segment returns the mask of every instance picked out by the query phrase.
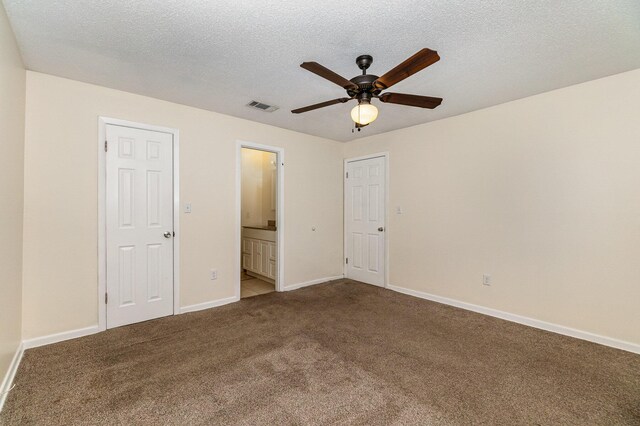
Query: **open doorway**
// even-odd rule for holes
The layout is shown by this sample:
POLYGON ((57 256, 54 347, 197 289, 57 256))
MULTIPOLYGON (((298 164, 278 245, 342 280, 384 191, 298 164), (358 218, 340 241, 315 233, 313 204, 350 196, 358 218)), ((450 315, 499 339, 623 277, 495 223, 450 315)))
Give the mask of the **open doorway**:
POLYGON ((281 257, 280 242, 281 219, 279 190, 281 186, 279 170, 282 164, 281 151, 271 148, 242 143, 239 147, 240 208, 239 280, 237 294, 240 298, 253 297, 279 290, 281 257))

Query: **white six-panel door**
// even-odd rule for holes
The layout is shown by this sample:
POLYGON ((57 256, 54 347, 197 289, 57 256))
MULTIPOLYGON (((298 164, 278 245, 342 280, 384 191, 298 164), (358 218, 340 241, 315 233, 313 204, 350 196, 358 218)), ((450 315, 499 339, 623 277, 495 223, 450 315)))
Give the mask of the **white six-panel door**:
POLYGON ((386 202, 385 187, 386 183, 385 157, 378 157, 369 159, 347 162, 345 209, 346 241, 346 274, 348 278, 379 286, 384 286, 385 280, 385 220, 386 202))
POLYGON ((106 252, 107 329, 173 314, 173 138, 171 134, 114 125, 106 125, 106 134, 108 149, 106 155, 106 252))

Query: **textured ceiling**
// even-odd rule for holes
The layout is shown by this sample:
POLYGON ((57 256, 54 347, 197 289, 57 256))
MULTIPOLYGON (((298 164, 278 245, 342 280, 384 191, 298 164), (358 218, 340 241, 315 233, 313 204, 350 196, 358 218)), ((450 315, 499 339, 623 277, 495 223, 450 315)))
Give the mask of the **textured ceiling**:
POLYGON ((272 0, 186 1, 182 0, 146 1, 116 0, 3 0, 28 69, 176 102, 341 141, 393 130, 450 116, 640 67, 640 0, 454 0, 408 1, 370 0, 276 1, 272 0), (375 61, 368 72, 380 75, 423 47, 439 51, 441 61, 394 86, 392 91, 443 97, 444 102, 436 111, 378 103, 380 118, 361 132, 353 134, 349 111, 354 101, 299 115, 290 114, 291 109, 343 96, 344 90, 298 67, 302 61, 316 61, 348 78, 360 74, 354 62, 359 54, 371 54, 375 61), (253 99, 281 107, 273 113, 251 110, 244 105, 253 99))

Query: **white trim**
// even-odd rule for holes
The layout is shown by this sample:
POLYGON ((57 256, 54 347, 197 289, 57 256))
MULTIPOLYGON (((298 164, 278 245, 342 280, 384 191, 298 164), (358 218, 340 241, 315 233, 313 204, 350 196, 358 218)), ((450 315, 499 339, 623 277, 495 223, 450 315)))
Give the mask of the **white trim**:
POLYGON ((277 204, 276 213, 276 233, 277 255, 277 267, 275 285, 276 291, 285 291, 285 286, 284 267, 285 263, 284 256, 284 231, 285 227, 284 212, 284 174, 285 158, 284 149, 279 147, 264 145, 241 140, 236 140, 236 183, 235 188, 236 194, 235 251, 234 277, 235 287, 235 296, 240 300, 241 280, 241 232, 242 228, 241 207, 241 148, 248 148, 275 153, 277 156, 277 189, 276 200, 277 204))
POLYGON ((353 162, 365 160, 382 157, 388 158, 389 157, 389 153, 388 151, 384 151, 382 152, 374 153, 356 157, 352 157, 344 159, 344 163, 346 164, 348 162, 353 162))
POLYGON ((179 222, 180 215, 179 154, 179 129, 144 124, 113 118, 98 116, 98 123, 98 325, 99 331, 105 331, 107 326, 106 307, 104 300, 104 295, 106 291, 106 159, 104 148, 106 137, 106 125, 113 125, 172 134, 173 139, 173 230, 175 234, 174 241, 173 289, 174 287, 173 315, 179 314, 180 308, 180 240, 181 236, 179 222))
MULTIPOLYGON (((388 288, 389 284, 389 251, 390 229, 389 225, 390 213, 389 199, 390 201, 390 170, 389 151, 376 153, 357 157, 348 158, 344 159, 343 172, 343 259, 347 256, 347 217, 344 213, 347 206, 347 180, 346 175, 348 163, 370 159, 383 157, 385 160, 385 216, 384 221, 385 243, 385 267, 384 288, 388 288)), ((348 279, 348 269, 346 264, 343 260, 343 276, 348 279)))
POLYGON ((24 346, 22 341, 18 346, 7 371, 1 384, 0 385, 0 412, 1 412, 7 397, 12 385, 21 360, 24 352, 24 346))
POLYGON ((532 327, 559 334, 584 340, 619 349, 635 353, 640 355, 640 344, 620 340, 568 327, 531 318, 498 310, 457 300, 431 294, 424 292, 391 285, 389 285, 388 289, 401 293, 471 311, 532 327))
POLYGON ((23 340, 23 347, 25 350, 38 347, 73 339, 90 335, 95 334, 102 331, 99 325, 95 325, 88 327, 44 336, 23 340))
POLYGON ((291 285, 284 287, 284 291, 290 291, 298 289, 304 287, 310 286, 327 282, 344 278, 344 275, 338 275, 340 276, 326 277, 317 279, 299 283, 291 285))
POLYGON ((187 306, 180 308, 180 314, 199 311, 216 307, 236 302, 240 300, 240 298, 235 296, 225 298, 201 303, 187 306))

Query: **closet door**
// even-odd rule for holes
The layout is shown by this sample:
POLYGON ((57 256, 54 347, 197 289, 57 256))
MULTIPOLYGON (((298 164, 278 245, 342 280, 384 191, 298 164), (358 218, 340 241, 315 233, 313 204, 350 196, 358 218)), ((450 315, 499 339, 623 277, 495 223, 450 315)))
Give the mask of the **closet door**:
POLYGON ((106 279, 107 329, 173 314, 174 287, 173 238, 173 135, 166 133, 113 125, 106 125, 106 160, 106 279))

